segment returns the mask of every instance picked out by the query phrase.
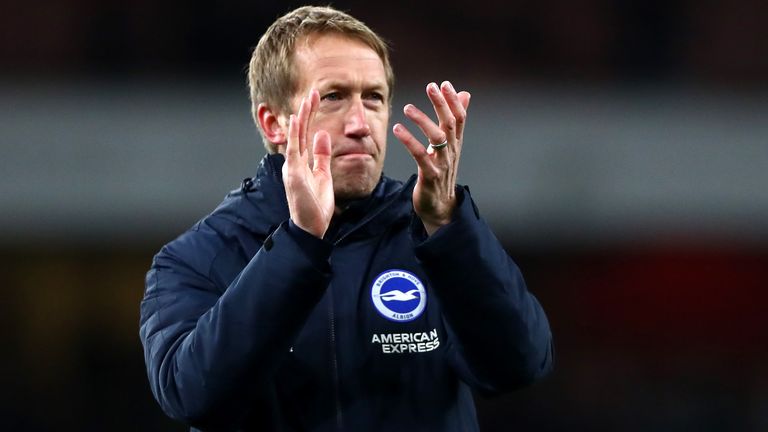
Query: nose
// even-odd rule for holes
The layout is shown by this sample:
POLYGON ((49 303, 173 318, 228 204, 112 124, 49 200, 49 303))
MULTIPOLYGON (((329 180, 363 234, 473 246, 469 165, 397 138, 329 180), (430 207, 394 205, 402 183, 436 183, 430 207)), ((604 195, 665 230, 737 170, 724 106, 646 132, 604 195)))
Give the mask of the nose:
POLYGON ((361 99, 357 99, 352 103, 346 115, 345 122, 345 136, 352 138, 363 138, 369 136, 371 132, 370 127, 367 121, 365 108, 361 99))

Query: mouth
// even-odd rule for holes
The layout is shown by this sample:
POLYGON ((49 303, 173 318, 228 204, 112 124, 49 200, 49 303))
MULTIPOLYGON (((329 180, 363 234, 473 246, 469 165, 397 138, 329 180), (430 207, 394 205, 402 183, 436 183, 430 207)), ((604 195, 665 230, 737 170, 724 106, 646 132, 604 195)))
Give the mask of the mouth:
POLYGON ((373 156, 368 153, 358 152, 347 152, 345 153, 337 154, 334 159, 358 159, 373 158, 371 157, 373 156))

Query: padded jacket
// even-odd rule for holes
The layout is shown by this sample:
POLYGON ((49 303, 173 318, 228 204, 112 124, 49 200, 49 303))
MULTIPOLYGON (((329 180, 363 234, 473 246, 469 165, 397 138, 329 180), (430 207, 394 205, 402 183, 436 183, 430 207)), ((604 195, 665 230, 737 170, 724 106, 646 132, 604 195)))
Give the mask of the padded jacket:
POLYGON ((550 327, 540 304, 527 289, 521 273, 481 218, 465 187, 457 187, 458 204, 451 222, 428 238, 411 204, 415 176, 404 184, 383 176, 371 196, 352 205, 333 221, 324 239, 317 239, 291 223, 281 177, 282 155, 268 155, 262 160, 255 177, 245 180, 241 188, 230 193, 218 208, 154 256, 141 306, 140 333, 151 390, 167 415, 204 431, 478 431, 472 389, 485 394, 496 394, 526 385, 546 374, 552 368, 553 354, 550 327))

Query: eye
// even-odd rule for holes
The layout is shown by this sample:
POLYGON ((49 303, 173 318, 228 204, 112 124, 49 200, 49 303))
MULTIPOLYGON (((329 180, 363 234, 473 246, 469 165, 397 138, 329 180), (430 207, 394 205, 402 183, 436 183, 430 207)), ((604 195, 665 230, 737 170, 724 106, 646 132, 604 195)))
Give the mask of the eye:
POLYGON ((374 100, 383 102, 384 101, 384 97, 381 93, 375 92, 371 92, 368 96, 368 98, 374 100))
POLYGON ((339 92, 329 92, 331 93, 324 94, 321 98, 321 100, 336 101, 340 100, 341 96, 339 92))

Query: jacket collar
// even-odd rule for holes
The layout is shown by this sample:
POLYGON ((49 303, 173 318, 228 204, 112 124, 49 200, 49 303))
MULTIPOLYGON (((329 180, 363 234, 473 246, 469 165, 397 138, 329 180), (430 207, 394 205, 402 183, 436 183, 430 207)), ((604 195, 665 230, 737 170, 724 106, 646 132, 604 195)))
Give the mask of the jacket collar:
MULTIPOLYGON (((230 192, 225 199, 214 212, 214 215, 226 218, 259 235, 267 235, 276 229, 280 224, 289 219, 289 212, 282 177, 282 166, 285 160, 282 154, 268 154, 261 160, 254 177, 244 180, 241 188, 230 192)), ((386 229, 393 223, 399 220, 407 221, 412 208, 411 198, 416 176, 412 176, 405 184, 383 175, 370 197, 352 204, 346 219, 332 240, 338 241, 358 235, 373 235, 386 229)))

